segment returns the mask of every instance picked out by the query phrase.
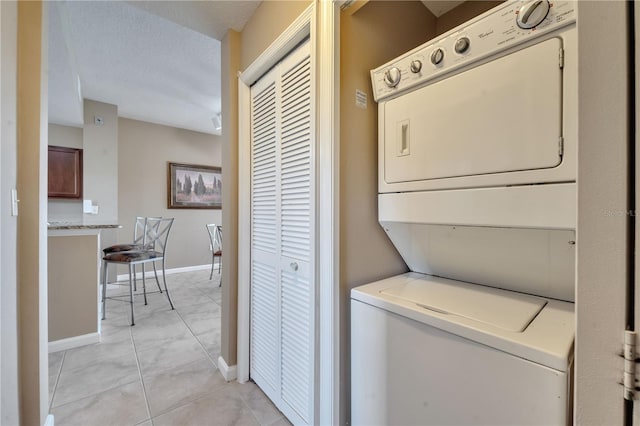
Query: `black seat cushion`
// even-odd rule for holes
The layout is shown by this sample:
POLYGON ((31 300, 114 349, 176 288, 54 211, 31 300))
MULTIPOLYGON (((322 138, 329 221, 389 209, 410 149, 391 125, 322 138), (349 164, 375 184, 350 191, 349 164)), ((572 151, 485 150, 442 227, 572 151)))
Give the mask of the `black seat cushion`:
POLYGON ((137 250, 141 250, 143 245, 139 244, 134 244, 130 243, 132 244, 119 244, 108 247, 103 249, 103 254, 107 255, 111 253, 129 251, 137 250))
POLYGON ((107 255, 103 257, 103 260, 114 262, 128 263, 133 262, 158 258, 162 256, 162 254, 158 252, 148 250, 150 251, 127 251, 112 253, 107 255))

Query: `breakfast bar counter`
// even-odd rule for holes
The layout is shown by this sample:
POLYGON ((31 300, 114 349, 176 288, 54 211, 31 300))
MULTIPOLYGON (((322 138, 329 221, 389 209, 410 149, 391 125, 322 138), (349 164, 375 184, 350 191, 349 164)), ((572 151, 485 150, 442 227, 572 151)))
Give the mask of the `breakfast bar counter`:
POLYGON ((100 335, 99 308, 100 238, 101 230, 122 228, 120 224, 73 221, 48 222, 48 305, 49 353, 98 342, 100 335))

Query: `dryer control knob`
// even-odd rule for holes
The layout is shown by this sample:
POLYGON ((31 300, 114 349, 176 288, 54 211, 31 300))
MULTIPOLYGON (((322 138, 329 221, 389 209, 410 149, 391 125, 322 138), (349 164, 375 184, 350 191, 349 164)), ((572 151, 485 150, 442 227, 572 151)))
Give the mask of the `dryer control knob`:
POLYGON ((444 58, 444 53, 443 49, 439 48, 437 48, 437 49, 433 51, 430 58, 432 63, 435 65, 437 65, 441 64, 444 58))
POLYGON ((384 77, 384 81, 387 86, 392 88, 397 86, 401 79, 401 74, 400 70, 396 67, 392 67, 385 72, 384 77))
POLYGON ((548 0, 532 0, 527 2, 519 9, 516 21, 519 27, 525 29, 530 29, 535 27, 544 21, 548 14, 550 9, 550 5, 548 0))
POLYGON ((470 41, 468 37, 462 37, 456 41, 454 48, 455 52, 459 54, 465 53, 469 48, 470 46, 470 41))
POLYGON ((410 65, 410 69, 412 73, 417 73, 421 71, 422 66, 422 62, 419 60, 413 60, 410 65))

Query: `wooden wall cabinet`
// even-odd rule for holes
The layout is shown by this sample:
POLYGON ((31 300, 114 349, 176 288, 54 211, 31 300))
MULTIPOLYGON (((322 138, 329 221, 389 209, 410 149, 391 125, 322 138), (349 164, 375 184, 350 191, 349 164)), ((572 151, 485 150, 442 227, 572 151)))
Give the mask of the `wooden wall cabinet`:
POLYGON ((83 164, 82 149, 71 148, 55 146, 48 146, 48 198, 82 199, 83 194, 82 190, 83 176, 83 164))

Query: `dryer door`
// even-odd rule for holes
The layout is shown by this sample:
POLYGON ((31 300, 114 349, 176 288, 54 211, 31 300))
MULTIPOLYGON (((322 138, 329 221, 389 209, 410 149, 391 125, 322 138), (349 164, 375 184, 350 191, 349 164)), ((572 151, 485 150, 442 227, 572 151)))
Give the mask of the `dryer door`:
POLYGON ((562 98, 561 39, 553 38, 424 87, 389 101, 384 106, 384 180, 388 183, 422 181, 488 174, 503 174, 508 184, 508 172, 552 168, 559 165, 562 160, 561 144, 562 130, 562 98))

